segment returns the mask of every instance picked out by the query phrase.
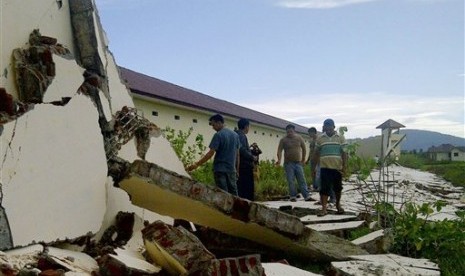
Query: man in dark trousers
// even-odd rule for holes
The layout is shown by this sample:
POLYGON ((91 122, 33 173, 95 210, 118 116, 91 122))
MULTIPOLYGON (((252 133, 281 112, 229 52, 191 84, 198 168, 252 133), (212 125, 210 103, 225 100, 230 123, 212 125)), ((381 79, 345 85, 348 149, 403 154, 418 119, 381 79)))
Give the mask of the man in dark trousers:
POLYGON ((239 176, 237 181, 238 195, 243 198, 253 201, 254 199, 254 178, 253 174, 254 162, 257 158, 251 152, 246 134, 249 132, 250 123, 248 119, 243 118, 238 121, 238 130, 236 130, 237 135, 238 133, 240 144, 240 149, 239 176))
POLYGON ((238 136, 234 131, 229 129, 224 126, 224 120, 223 116, 219 114, 215 114, 209 118, 209 123, 216 132, 213 136, 209 146, 209 151, 198 161, 186 168, 187 171, 191 171, 197 168, 214 156, 213 167, 215 183, 218 188, 237 196, 237 177, 239 161, 239 151, 240 145, 238 136))

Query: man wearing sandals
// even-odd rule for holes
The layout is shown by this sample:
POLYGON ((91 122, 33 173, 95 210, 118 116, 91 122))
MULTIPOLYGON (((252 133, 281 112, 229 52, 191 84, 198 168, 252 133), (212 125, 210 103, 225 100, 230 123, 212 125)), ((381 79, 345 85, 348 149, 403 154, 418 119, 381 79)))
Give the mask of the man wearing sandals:
MULTIPOLYGON (((347 166, 347 154, 345 150, 347 144, 343 135, 339 135, 335 130, 335 125, 333 119, 326 119, 323 124, 323 133, 317 138, 316 142, 314 160, 315 164, 320 164, 320 173, 321 181, 320 194, 322 209, 318 214, 318 216, 325 216, 327 213, 328 198, 331 193, 331 189, 334 190, 336 197, 336 202, 337 214, 343 214, 344 210, 340 204, 342 188, 342 176, 345 174, 347 166)), ((312 169, 312 174, 316 174, 315 168, 312 169)))

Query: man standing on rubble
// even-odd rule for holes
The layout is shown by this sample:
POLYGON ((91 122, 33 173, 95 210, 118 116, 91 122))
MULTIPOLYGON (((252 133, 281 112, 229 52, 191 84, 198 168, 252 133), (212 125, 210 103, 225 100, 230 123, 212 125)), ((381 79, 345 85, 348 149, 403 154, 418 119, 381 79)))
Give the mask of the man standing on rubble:
POLYGON ((295 132, 295 126, 291 124, 286 126, 286 131, 287 135, 281 139, 278 146, 276 166, 280 165, 282 158, 282 153, 284 150, 284 168, 288 185, 290 197, 290 201, 296 201, 296 197, 297 193, 295 185, 295 180, 299 184, 300 190, 306 202, 311 200, 304 174, 303 165, 305 164, 306 150, 305 140, 300 135, 295 132))
MULTIPOLYGON (((315 164, 320 164, 320 176, 321 180, 320 197, 322 209, 318 214, 318 216, 325 216, 327 213, 327 208, 328 198, 331 193, 331 188, 335 192, 337 213, 338 214, 343 214, 344 210, 340 204, 342 189, 342 178, 346 171, 347 167, 347 153, 344 151, 347 144, 343 135, 338 134, 335 130, 335 125, 333 119, 326 119, 323 124, 323 133, 317 138, 315 150, 314 161, 315 164)), ((312 174, 316 175, 316 168, 313 168, 312 174)))
POLYGON ((198 161, 186 168, 187 171, 191 171, 197 168, 209 160, 214 155, 213 167, 215 183, 218 188, 237 196, 238 194, 236 182, 239 169, 239 149, 240 145, 239 140, 239 136, 233 131, 224 127, 224 119, 222 115, 218 114, 209 117, 209 123, 216 132, 213 137, 209 145, 209 151, 198 161))

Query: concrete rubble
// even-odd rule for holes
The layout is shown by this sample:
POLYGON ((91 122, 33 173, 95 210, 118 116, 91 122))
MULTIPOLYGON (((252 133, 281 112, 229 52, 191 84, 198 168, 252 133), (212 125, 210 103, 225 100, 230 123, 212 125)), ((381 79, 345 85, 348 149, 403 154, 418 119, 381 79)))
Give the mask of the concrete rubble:
POLYGON ((399 276, 406 275, 441 275, 437 265, 425 259, 416 259, 408 258, 392 254, 387 254, 385 255, 377 255, 353 256, 353 260, 342 262, 333 262, 332 265, 335 271, 341 275, 364 275, 368 276, 385 275, 399 276))
MULTIPOLYGON (((138 114, 127 88, 120 78, 118 68, 111 53, 93 0, 27 1, 1 0, 0 5, 1 50, 0 63, 0 155, 0 275, 317 275, 285 264, 280 258, 290 256, 312 262, 334 262, 335 269, 341 270, 345 262, 374 262, 366 255, 372 251, 369 238, 357 243, 316 230, 317 226, 326 223, 353 223, 361 211, 366 211, 367 205, 360 205, 362 195, 355 196, 363 185, 353 182, 346 186, 344 198, 354 197, 359 200, 347 204, 347 215, 319 220, 314 215, 302 219, 276 209, 290 202, 261 203, 247 201, 192 180, 158 127, 138 114)), ((414 187, 414 193, 402 190, 402 195, 429 200, 440 198, 456 202, 463 191, 437 183, 417 182, 413 179, 404 178, 393 183, 398 191, 405 187, 414 187), (435 191, 433 197, 424 191, 435 191)), ((300 201, 292 204, 304 208, 316 208, 311 203, 300 201)), ((435 268, 425 262, 422 267, 435 268)))
MULTIPOLYGON (((364 223, 372 229, 375 222, 367 223, 372 220, 369 215, 374 213, 374 207, 375 201, 366 196, 376 189, 371 186, 378 182, 379 176, 379 170, 374 170, 366 182, 358 181, 355 175, 343 184, 342 203, 345 210, 345 215, 333 215, 336 209, 330 205, 329 215, 322 218, 314 215, 322 207, 317 204, 309 205, 301 199, 296 202, 280 201, 264 202, 268 207, 286 211, 291 213, 304 209, 309 215, 299 217, 306 226, 321 231, 330 232, 341 237, 347 237, 350 230, 364 223)), ((430 173, 407 168, 395 165, 387 167, 386 183, 389 185, 387 198, 399 212, 406 201, 421 204, 427 202, 431 203, 440 200, 448 204, 439 212, 435 212, 429 216, 428 220, 457 219, 455 212, 463 208, 463 201, 464 189, 452 186, 452 184, 430 173)), ((403 257, 388 253, 392 240, 390 229, 379 229, 357 239, 352 242, 374 255, 366 255, 350 256, 351 260, 339 262, 332 262, 333 272, 338 275, 440 275, 437 265, 427 260, 421 260, 419 264, 417 259, 403 257)), ((318 200, 318 195, 312 195, 313 199, 318 200)))

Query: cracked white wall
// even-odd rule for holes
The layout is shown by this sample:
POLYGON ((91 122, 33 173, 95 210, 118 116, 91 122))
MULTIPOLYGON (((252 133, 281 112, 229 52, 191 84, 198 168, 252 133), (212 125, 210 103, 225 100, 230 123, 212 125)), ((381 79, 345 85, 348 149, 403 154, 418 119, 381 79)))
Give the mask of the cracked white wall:
MULTIPOLYGON (((14 120, 4 124, 0 139, 1 166, 0 171, 0 207, 3 207, 11 232, 13 246, 21 246, 40 241, 49 242, 63 239, 80 237, 90 232, 100 234, 112 222, 118 211, 127 211, 134 212, 142 219, 152 220, 159 219, 170 222, 170 218, 162 216, 132 205, 126 193, 118 188, 113 187, 111 178, 107 177, 107 166, 102 134, 98 121, 98 111, 91 98, 77 92, 84 79, 82 75, 84 68, 80 67, 76 60, 53 55, 53 60, 56 66, 56 74, 51 84, 45 92, 43 104, 35 104, 34 109, 14 120), (71 97, 70 102, 62 107, 46 103, 53 101, 60 101, 62 97, 71 97)), ((60 8, 56 0, 1 0, 0 5, 0 45, 1 51, 0 60, 1 86, 17 100, 19 96, 14 80, 14 67, 12 63, 12 51, 17 48, 27 48, 29 35, 34 29, 38 29, 42 35, 55 38, 75 55, 75 48, 70 17, 69 2, 65 0, 60 8)), ((105 35, 100 26, 98 15, 95 10, 93 16, 99 45, 98 50, 108 78, 109 95, 100 94, 104 114, 107 121, 111 120, 113 114, 124 106, 135 107, 126 86, 122 83, 114 58, 108 50, 105 35)), ((151 146, 146 156, 147 160, 180 174, 188 175, 165 138, 151 138, 151 146)), ((137 159, 135 143, 131 141, 119 151, 119 156, 131 161, 137 159)))
POLYGON ((34 241, 51 241, 56 239, 75 238, 87 232, 95 232, 99 230, 105 210, 105 184, 107 168, 105 155, 99 126, 97 122, 98 114, 90 99, 82 95, 77 95, 64 107, 44 104, 36 105, 34 109, 14 121, 4 125, 4 131, 1 137, 3 163, 1 180, 3 196, 2 204, 7 214, 14 245, 26 245, 34 241))

